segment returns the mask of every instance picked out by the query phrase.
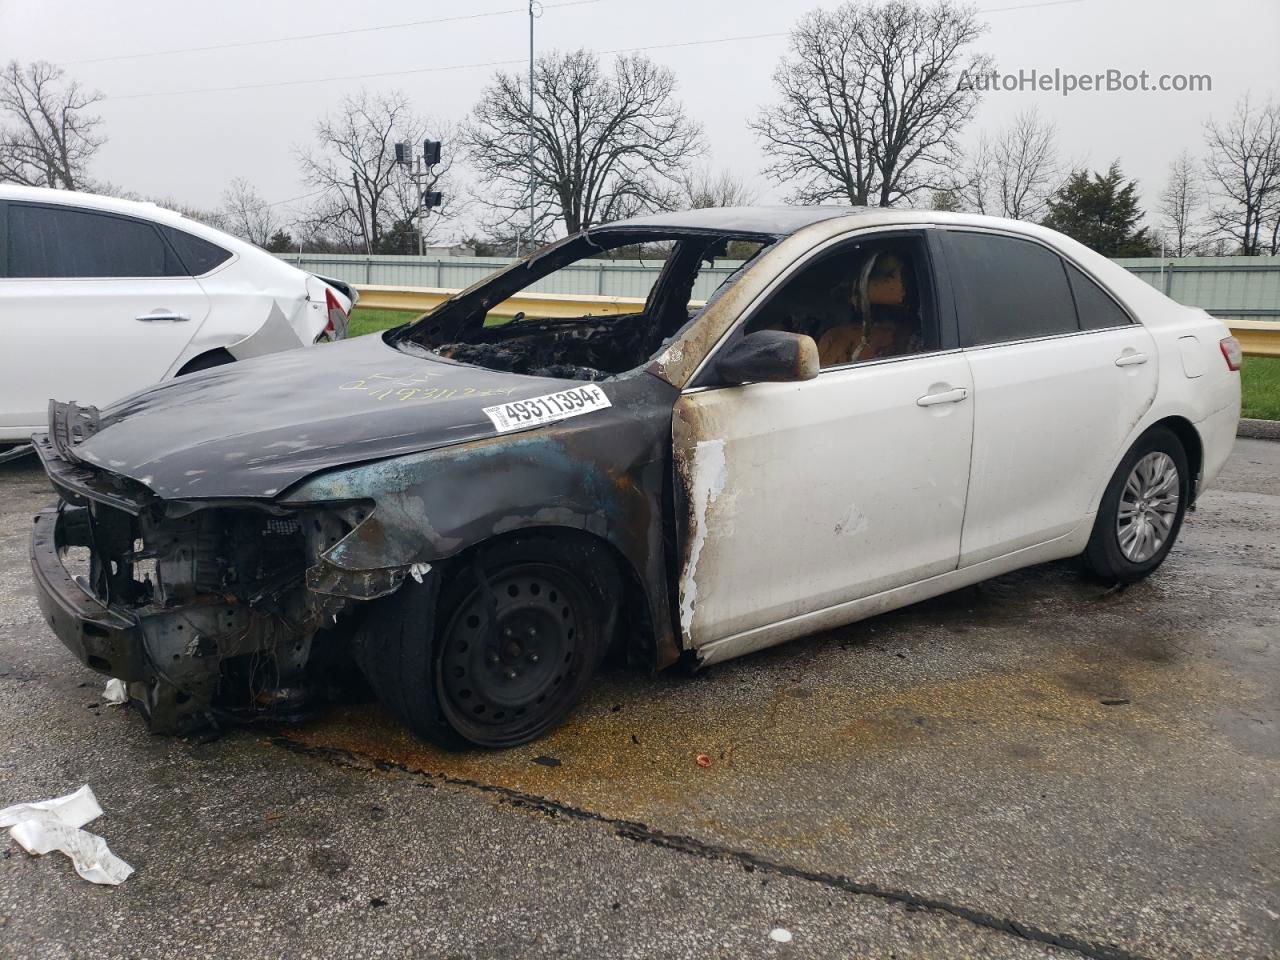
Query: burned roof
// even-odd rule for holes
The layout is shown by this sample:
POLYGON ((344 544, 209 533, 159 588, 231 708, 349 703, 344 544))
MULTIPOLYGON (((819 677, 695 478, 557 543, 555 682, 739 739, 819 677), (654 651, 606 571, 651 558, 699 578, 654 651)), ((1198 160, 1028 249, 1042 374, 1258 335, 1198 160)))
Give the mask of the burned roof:
POLYGON ((710 208, 671 212, 635 217, 602 225, 608 228, 643 228, 657 231, 670 230, 709 230, 743 235, 748 234, 778 237, 789 235, 816 222, 865 212, 869 208, 863 207, 824 205, 803 206, 776 205, 737 207, 710 208))

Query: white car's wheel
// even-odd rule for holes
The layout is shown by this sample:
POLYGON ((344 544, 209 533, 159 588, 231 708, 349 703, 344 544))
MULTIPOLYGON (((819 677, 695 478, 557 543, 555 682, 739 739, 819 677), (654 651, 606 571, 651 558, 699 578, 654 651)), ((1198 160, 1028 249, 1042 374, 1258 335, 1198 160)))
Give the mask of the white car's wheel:
POLYGON ((1130 583, 1147 576, 1161 564, 1176 540, 1188 505, 1191 487, 1188 461, 1182 443, 1172 431, 1157 426, 1139 438, 1116 470, 1103 497, 1084 559, 1089 570, 1101 579, 1130 583))

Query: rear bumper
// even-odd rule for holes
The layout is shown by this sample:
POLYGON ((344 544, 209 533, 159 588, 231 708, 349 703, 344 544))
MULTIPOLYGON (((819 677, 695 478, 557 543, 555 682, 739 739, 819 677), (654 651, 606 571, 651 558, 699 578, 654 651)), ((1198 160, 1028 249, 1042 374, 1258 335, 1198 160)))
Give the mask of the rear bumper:
POLYGON ((30 561, 38 602, 44 618, 64 645, 85 665, 101 673, 126 680, 143 680, 148 674, 141 630, 137 618, 129 611, 102 603, 88 593, 66 570, 60 555, 59 525, 62 517, 56 508, 49 508, 36 516, 30 546, 30 561))

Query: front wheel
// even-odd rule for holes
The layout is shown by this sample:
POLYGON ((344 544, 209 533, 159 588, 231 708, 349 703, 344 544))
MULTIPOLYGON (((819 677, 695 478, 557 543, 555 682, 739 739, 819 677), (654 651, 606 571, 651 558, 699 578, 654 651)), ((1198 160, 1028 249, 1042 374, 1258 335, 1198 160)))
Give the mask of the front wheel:
POLYGON ((1134 582, 1147 576, 1163 562, 1179 533, 1191 493, 1191 480, 1186 452, 1179 438, 1167 428, 1155 427, 1139 438, 1116 470, 1102 499, 1090 540, 1083 557, 1086 567, 1100 579, 1121 582, 1134 582))
POLYGON ((390 617, 375 629, 359 659, 377 695, 419 735, 447 749, 512 747, 537 738, 562 722, 584 693, 608 645, 616 606, 616 567, 603 546, 578 537, 532 534, 493 544, 454 564, 434 603, 421 603, 429 584, 406 583, 390 617))

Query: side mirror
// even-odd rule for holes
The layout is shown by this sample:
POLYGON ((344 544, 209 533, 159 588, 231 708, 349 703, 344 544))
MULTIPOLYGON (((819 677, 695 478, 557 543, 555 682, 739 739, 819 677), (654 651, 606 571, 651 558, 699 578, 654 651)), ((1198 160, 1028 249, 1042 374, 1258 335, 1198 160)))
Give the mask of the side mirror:
POLYGON ((807 335, 773 330, 761 330, 742 337, 726 349, 717 359, 715 370, 722 382, 730 384, 758 381, 786 382, 810 380, 818 375, 820 368, 817 346, 813 338, 807 335))

